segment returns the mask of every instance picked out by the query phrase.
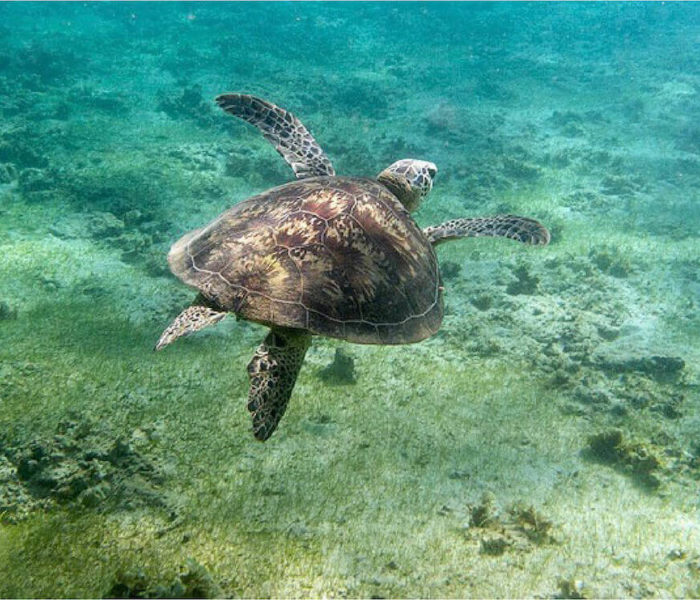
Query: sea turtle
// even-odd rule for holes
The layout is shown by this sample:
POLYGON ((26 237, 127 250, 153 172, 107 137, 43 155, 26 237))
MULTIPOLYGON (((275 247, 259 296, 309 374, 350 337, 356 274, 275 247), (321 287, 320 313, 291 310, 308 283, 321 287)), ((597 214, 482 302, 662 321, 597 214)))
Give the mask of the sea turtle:
POLYGON ((457 219, 421 230, 410 214, 431 189, 438 168, 431 162, 411 159, 398 160, 373 178, 336 176, 331 162, 304 125, 293 114, 260 98, 239 94, 218 95, 216 102, 223 110, 256 126, 293 169, 298 179, 238 203, 203 228, 189 232, 173 245, 167 259, 174 275, 200 292, 193 304, 183 310, 165 330, 154 348, 158 351, 178 338, 220 321, 227 313, 271 327, 247 367, 250 383, 247 407, 252 414, 254 436, 264 442, 273 432, 284 413, 313 334, 366 344, 406 344, 420 341, 438 332, 443 316, 443 289, 434 246, 450 239, 471 236, 501 236, 529 244, 548 244, 550 237, 546 228, 533 219, 511 215, 457 219))

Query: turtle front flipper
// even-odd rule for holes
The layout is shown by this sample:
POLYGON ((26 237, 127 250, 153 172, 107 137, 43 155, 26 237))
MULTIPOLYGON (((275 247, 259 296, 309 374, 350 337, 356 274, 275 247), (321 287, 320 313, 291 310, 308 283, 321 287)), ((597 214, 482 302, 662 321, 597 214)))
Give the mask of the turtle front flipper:
POLYGON ((298 179, 316 176, 334 176, 335 172, 331 162, 306 127, 291 113, 273 104, 254 96, 239 94, 221 94, 214 100, 225 111, 250 123, 259 129, 265 137, 292 168, 298 179))
POLYGON ((180 337, 187 335, 216 323, 225 317, 227 313, 215 309, 206 302, 203 297, 199 296, 195 302, 180 313, 163 332, 155 346, 154 350, 160 350, 180 337))
POLYGON ((261 441, 267 440, 274 431, 285 411, 306 353, 311 343, 311 335, 305 331, 288 329, 273 328, 256 351, 247 368, 250 381, 249 397, 247 407, 252 416, 254 437, 261 441))
POLYGON ((436 226, 427 227, 423 231, 431 243, 435 245, 451 240, 463 237, 504 237, 530 245, 547 245, 550 240, 550 233, 544 226, 537 221, 530 218, 507 214, 490 217, 472 218, 466 218, 451 220, 436 226))

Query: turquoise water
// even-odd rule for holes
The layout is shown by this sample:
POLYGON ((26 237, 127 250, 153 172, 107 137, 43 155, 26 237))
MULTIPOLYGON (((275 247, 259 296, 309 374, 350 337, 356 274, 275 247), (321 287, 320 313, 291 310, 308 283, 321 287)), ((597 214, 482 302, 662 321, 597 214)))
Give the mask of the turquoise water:
POLYGON ((698 234, 700 219, 700 6, 693 3, 170 3, 2 3, 0 12, 0 597, 697 597, 700 593, 700 524, 698 520, 700 305, 698 234), (401 157, 433 161, 439 168, 432 191, 413 217, 421 228, 455 218, 513 213, 537 219, 549 228, 553 240, 544 248, 491 238, 455 240, 436 249, 445 288, 445 317, 439 333, 418 345, 368 346, 315 337, 280 427, 264 445, 251 436, 246 367, 267 329, 232 317, 156 353, 151 350, 163 330, 197 295, 170 274, 166 257, 172 242, 249 196, 293 180, 293 172, 256 129, 223 113, 212 100, 223 91, 253 94, 290 110, 308 127, 341 175, 372 177, 401 157))

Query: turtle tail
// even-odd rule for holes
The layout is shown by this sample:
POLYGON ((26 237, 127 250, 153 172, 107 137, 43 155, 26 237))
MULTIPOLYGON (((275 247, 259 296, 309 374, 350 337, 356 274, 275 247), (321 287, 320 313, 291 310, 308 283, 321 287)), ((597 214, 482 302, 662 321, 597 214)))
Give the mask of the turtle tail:
POLYGON ((308 332, 290 329, 273 328, 257 349, 247 368, 250 381, 250 387, 247 407, 252 416, 254 437, 261 441, 267 440, 275 430, 285 411, 306 353, 311 343, 311 336, 308 332))

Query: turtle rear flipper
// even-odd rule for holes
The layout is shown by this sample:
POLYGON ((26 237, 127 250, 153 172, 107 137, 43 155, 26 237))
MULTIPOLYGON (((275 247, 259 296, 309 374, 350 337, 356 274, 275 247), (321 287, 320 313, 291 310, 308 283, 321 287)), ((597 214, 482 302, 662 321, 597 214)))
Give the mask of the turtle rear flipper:
POLYGON ((188 335, 194 332, 216 323, 225 317, 227 313, 218 310, 208 305, 204 299, 200 296, 195 302, 180 313, 163 332, 155 346, 154 350, 160 350, 180 337, 188 335))
POLYGON ((293 169, 298 179, 316 176, 332 176, 336 174, 329 159, 308 130, 293 114, 269 102, 253 96, 240 94, 223 94, 216 97, 215 101, 225 111, 250 123, 259 129, 265 137, 293 169))
POLYGON ((504 237, 527 244, 536 245, 547 245, 550 240, 550 233, 544 226, 534 219, 509 214, 490 217, 472 218, 466 218, 451 220, 436 226, 427 227, 423 231, 433 245, 437 245, 446 241, 463 237, 504 237))
POLYGON ((311 335, 304 331, 274 328, 257 349, 247 368, 250 381, 249 397, 247 407, 252 416, 254 437, 261 441, 265 441, 272 435, 285 411, 306 353, 311 343, 311 335))

